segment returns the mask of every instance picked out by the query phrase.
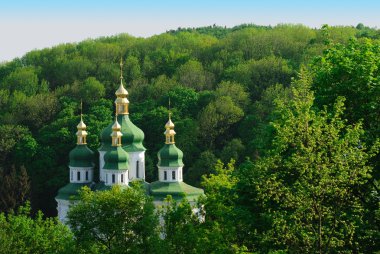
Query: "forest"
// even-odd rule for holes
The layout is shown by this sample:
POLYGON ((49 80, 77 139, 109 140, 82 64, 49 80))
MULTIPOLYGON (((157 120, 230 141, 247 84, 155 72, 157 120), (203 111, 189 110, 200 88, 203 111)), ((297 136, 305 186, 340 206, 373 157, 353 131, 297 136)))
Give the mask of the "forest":
MULTIPOLYGON (((29 52, 22 57, 0 64, 0 226, 0 252, 9 253, 380 253, 380 30, 359 24, 355 27, 325 25, 318 29, 297 25, 260 26, 252 24, 244 24, 231 28, 214 26, 195 28, 180 28, 147 38, 135 37, 125 34, 65 44, 29 52), (81 197, 85 202, 75 208, 70 216, 71 231, 56 220, 56 191, 69 182, 68 155, 76 143, 76 126, 80 119, 80 105, 83 100, 83 118, 88 128, 88 145, 94 152, 100 147, 99 134, 113 119, 115 92, 120 81, 120 57, 124 61, 123 74, 129 95, 130 119, 145 132, 146 162, 146 182, 157 181, 157 153, 164 143, 164 126, 167 120, 169 97, 176 134, 176 144, 184 153, 184 182, 205 189, 205 196, 199 200, 199 207, 204 213, 204 220, 197 219, 186 201, 178 203, 168 197, 168 207, 160 212, 167 222, 162 228, 149 200, 136 185, 124 192, 117 188, 102 194, 83 189, 81 197), (107 229, 100 237, 92 231, 82 231, 86 210, 99 206, 99 212, 111 204, 121 209, 130 206, 134 224, 128 229, 133 238, 118 228, 107 229), (144 220, 138 216, 137 208, 146 215, 144 220), (103 236, 108 234, 110 238, 105 243, 103 236), (124 197, 127 203, 119 204, 124 197)), ((100 226, 96 225, 84 224, 88 228, 100 226)))

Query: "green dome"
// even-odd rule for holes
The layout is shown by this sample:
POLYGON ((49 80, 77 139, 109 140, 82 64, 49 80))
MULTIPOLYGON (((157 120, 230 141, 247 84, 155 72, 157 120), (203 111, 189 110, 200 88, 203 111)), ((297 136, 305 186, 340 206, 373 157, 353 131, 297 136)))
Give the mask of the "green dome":
MULTIPOLYGON (((144 134, 142 130, 132 123, 128 115, 118 115, 117 119, 121 127, 121 132, 123 135, 121 141, 123 149, 128 152, 142 151, 146 150, 142 143, 144 139, 144 134)), ((111 136, 113 123, 109 124, 102 132, 100 136, 102 144, 98 151, 106 151, 111 148, 112 140, 111 136)))
POLYGON ((127 153, 124 149, 119 146, 117 147, 111 147, 111 151, 110 149, 105 155, 104 158, 105 162, 104 169, 117 170, 124 170, 128 169, 128 161, 129 157, 127 153))
POLYGON ((183 152, 178 148, 177 148, 175 144, 166 144, 159 150, 158 154, 158 158, 159 160, 157 166, 168 167, 180 167, 184 165, 182 160, 183 158, 183 152))
POLYGON ((84 144, 78 144, 69 154, 69 166, 74 167, 93 167, 94 165, 94 153, 84 144))

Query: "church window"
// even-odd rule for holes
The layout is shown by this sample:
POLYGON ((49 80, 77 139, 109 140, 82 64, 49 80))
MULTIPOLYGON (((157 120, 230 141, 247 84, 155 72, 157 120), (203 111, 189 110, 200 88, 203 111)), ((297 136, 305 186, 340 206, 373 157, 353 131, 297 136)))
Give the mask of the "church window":
POLYGON ((80 171, 78 171, 77 174, 77 181, 80 181, 81 180, 80 177, 81 179, 80 175, 80 171))
POLYGON ((167 180, 167 171, 164 171, 164 180, 167 180))
POLYGON ((139 161, 136 161, 136 178, 139 178, 139 161))
POLYGON ((121 174, 121 181, 123 184, 124 180, 124 174, 121 174))
POLYGON ((88 171, 86 171, 85 175, 85 179, 88 180, 89 176, 88 171))
POLYGON ((71 172, 70 176, 70 179, 73 180, 73 172, 71 170, 70 174, 71 172))
POLYGON ((172 180, 175 180, 175 171, 172 171, 172 180))
POLYGON ((112 183, 115 183, 115 174, 112 174, 112 183))

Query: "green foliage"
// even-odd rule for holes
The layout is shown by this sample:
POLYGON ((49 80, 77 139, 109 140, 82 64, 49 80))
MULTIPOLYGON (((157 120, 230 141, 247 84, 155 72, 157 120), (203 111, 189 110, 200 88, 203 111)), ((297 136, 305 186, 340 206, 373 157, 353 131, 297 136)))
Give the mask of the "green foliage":
POLYGON ((11 213, 7 215, 0 213, 0 252, 3 253, 68 253, 74 253, 74 239, 72 234, 68 228, 57 221, 57 219, 43 219, 43 214, 40 212, 37 213, 34 219, 30 218, 30 207, 28 203, 26 206, 19 208, 17 214, 11 213))
POLYGON ((28 199, 30 192, 30 182, 26 170, 24 166, 17 168, 13 165, 8 168, 0 168, 0 211, 4 212, 8 212, 17 208, 24 203, 28 199))
POLYGON ((194 213, 190 204, 185 198, 181 202, 177 202, 170 196, 168 196, 159 210, 159 213, 163 221, 163 225, 161 234, 164 239, 164 248, 166 253, 200 253, 198 248, 199 234, 199 226, 201 222, 199 217, 194 213))
MULTIPOLYGON (((303 72, 298 80, 294 82, 291 88, 293 100, 289 103, 280 99, 276 101, 276 110, 281 117, 272 123, 275 131, 273 148, 269 154, 241 172, 243 183, 240 188, 246 200, 252 200, 255 205, 261 207, 256 215, 270 224, 260 237, 261 245, 271 249, 310 253, 361 251, 365 248, 358 242, 358 228, 362 227, 367 223, 363 219, 365 206, 361 197, 358 192, 361 186, 365 186, 371 177, 372 168, 368 162, 379 150, 375 147, 368 147, 359 141, 363 133, 362 124, 350 125, 341 119, 344 109, 343 98, 338 99, 334 106, 333 112, 329 113, 325 110, 318 112, 312 109, 314 97, 310 89, 310 77, 303 72)), ((259 210, 245 203, 248 210, 259 210)), ((257 227, 252 222, 251 227, 257 227)))
POLYGON ((322 57, 317 58, 314 65, 315 79, 315 85, 313 88, 316 92, 316 98, 318 106, 329 105, 331 106, 338 96, 345 96, 347 108, 344 117, 348 119, 351 124, 363 118, 363 123, 365 127, 374 137, 379 137, 380 129, 380 121, 378 115, 380 108, 380 43, 367 40, 362 42, 355 40, 350 40, 347 46, 340 44, 336 44, 327 50, 322 57))
POLYGON ((132 188, 128 188, 124 189, 119 186, 114 186, 111 190, 105 191, 93 192, 86 188, 83 189, 80 194, 80 202, 71 207, 68 213, 68 222, 77 240, 79 247, 86 251, 96 250, 100 253, 154 253, 159 250, 156 248, 159 241, 157 229, 158 220, 157 216, 154 212, 154 207, 153 203, 140 186, 137 185, 132 188))

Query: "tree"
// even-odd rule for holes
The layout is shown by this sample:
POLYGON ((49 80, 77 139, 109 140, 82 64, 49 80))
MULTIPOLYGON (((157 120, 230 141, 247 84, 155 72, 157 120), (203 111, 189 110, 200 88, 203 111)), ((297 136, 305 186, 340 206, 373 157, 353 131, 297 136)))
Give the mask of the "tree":
POLYGON ((316 102, 319 107, 325 105, 332 106, 337 97, 342 96, 346 97, 346 103, 347 107, 344 113, 344 117, 348 119, 351 124, 363 119, 364 128, 372 135, 368 138, 373 141, 379 136, 380 130, 380 120, 379 116, 380 108, 380 44, 377 42, 369 40, 359 41, 352 38, 347 45, 339 44, 332 45, 322 56, 317 58, 314 64, 313 68, 315 76, 313 88, 316 93, 316 102))
POLYGON ((378 147, 367 147, 361 140, 363 133, 362 124, 349 125, 342 117, 344 110, 344 98, 338 98, 331 113, 326 110, 318 111, 313 108, 314 97, 310 89, 311 77, 302 71, 299 80, 293 82, 291 89, 292 101, 288 102, 281 100, 276 101, 276 111, 280 116, 273 124, 274 129, 273 148, 267 156, 260 159, 251 166, 243 168, 240 172, 239 195, 242 199, 241 204, 246 209, 255 213, 250 217, 257 217, 261 223, 267 225, 266 231, 258 227, 257 219, 250 222, 249 217, 246 223, 251 225, 251 232, 263 232, 255 244, 261 245, 261 250, 282 250, 291 252, 306 253, 347 252, 351 251, 360 252, 368 247, 362 245, 359 241, 359 228, 364 227, 367 222, 363 219, 365 206, 359 192, 360 188, 366 185, 371 176, 372 170, 369 161, 378 151, 378 147))
POLYGON ((243 110, 235 104, 231 97, 227 96, 222 96, 217 98, 211 102, 200 112, 199 119, 200 134, 203 140, 207 142, 207 147, 213 147, 217 138, 223 139, 221 138, 231 126, 241 120, 244 115, 243 110))
POLYGON ((68 227, 58 222, 56 218, 43 219, 43 214, 39 211, 33 220, 31 217, 31 211, 28 203, 24 207, 20 207, 15 215, 13 212, 6 215, 4 213, 0 213, 0 252, 3 253, 73 253, 77 252, 74 248, 75 244, 72 234, 68 227))
POLYGON ((9 168, 0 168, 0 211, 4 212, 8 212, 17 208, 25 203, 29 197, 30 191, 30 182, 24 165, 17 169, 15 165, 13 165, 9 168))
POLYGON ((28 96, 35 95, 39 90, 38 76, 37 76, 35 68, 31 67, 25 67, 23 68, 19 68, 14 71, 11 73, 9 75, 5 80, 1 86, 8 89, 12 92, 16 90, 24 93, 28 96))
POLYGON ((177 73, 178 81, 185 86, 192 88, 198 91, 203 90, 209 88, 211 84, 210 75, 211 74, 206 74, 205 70, 204 70, 202 65, 203 64, 198 61, 194 60, 189 60, 188 62, 179 67, 177 73))
POLYGON ((80 193, 80 198, 78 202, 69 209, 68 216, 68 223, 78 241, 79 246, 84 249, 94 248, 98 249, 102 253, 155 253, 159 242, 157 229, 158 221, 157 215, 154 212, 154 205, 150 198, 146 195, 139 184, 133 187, 124 189, 119 186, 115 186, 110 190, 105 191, 93 192, 88 188, 83 189, 80 193))
POLYGON ((179 202, 175 201, 170 195, 165 200, 163 206, 160 208, 159 213, 163 221, 163 225, 161 234, 164 239, 165 253, 178 253, 176 254, 184 253, 199 253, 204 251, 200 251, 199 240, 201 238, 199 234, 200 232, 199 228, 201 223, 200 218, 194 212, 189 202, 185 199, 179 202))
POLYGON ((105 93, 105 86, 94 77, 89 77, 82 83, 77 81, 73 83, 72 90, 73 96, 79 99, 77 100, 82 99, 89 103, 92 103, 104 97, 105 93))

